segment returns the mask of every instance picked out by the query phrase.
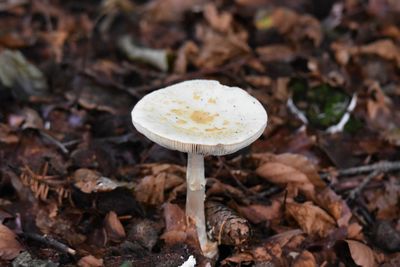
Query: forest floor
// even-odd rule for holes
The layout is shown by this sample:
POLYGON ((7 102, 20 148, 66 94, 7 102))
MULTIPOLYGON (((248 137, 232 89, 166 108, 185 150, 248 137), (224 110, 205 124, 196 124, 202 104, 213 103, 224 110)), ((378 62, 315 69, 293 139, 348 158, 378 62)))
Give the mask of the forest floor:
POLYGON ((0 266, 180 266, 192 255, 199 266, 400 266, 400 2, 388 0, 299 1, 249 0, 222 1, 190 0, 156 0, 152 1, 108 0, 99 1, 3 0, 0 6, 0 266), (193 229, 185 224, 186 155, 157 146, 135 130, 129 114, 137 101, 151 91, 182 81, 196 78, 213 79, 227 85, 243 88, 261 102, 268 112, 268 126, 260 139, 250 146, 232 155, 221 157, 206 157, 207 197, 206 212, 213 240, 219 242, 219 257, 211 260, 202 256, 193 229), (237 234, 243 227, 250 230, 245 234, 237 234))

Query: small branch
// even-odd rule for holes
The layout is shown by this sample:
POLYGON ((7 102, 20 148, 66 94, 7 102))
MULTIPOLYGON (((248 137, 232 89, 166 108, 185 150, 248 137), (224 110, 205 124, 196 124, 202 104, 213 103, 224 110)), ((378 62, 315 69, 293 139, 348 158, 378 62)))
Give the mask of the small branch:
POLYGON ((46 235, 42 235, 35 233, 23 233, 22 235, 27 238, 30 239, 34 240, 43 244, 53 247, 58 250, 64 253, 67 253, 75 256, 76 252, 75 250, 60 242, 53 238, 46 235))
MULTIPOLYGON (((373 164, 355 167, 344 169, 338 170, 337 172, 337 176, 349 176, 376 171, 384 172, 388 172, 400 170, 400 161, 395 161, 391 162, 387 161, 383 161, 381 162, 375 163, 373 164)), ((326 178, 330 176, 330 173, 323 173, 322 175, 321 173, 321 178, 326 178)))
POLYGON ((380 172, 379 170, 374 170, 374 171, 364 178, 363 180, 357 187, 350 191, 349 196, 348 194, 347 200, 351 201, 354 200, 371 181, 373 178, 377 176, 380 172))
POLYGON ((40 134, 49 141, 51 142, 59 148, 64 154, 68 154, 69 152, 69 151, 65 146, 65 145, 60 142, 55 138, 49 134, 42 130, 39 130, 40 134))

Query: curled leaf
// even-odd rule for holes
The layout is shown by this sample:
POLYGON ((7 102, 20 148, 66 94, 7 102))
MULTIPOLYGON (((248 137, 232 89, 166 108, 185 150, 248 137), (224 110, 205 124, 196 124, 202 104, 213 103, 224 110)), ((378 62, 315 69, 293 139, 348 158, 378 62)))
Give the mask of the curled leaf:
POLYGON ((336 224, 333 218, 326 212, 317 206, 314 205, 309 202, 300 204, 296 203, 286 203, 286 209, 288 214, 295 219, 298 224, 302 229, 305 232, 312 235, 317 235, 321 237, 326 237, 334 228, 336 224))
POLYGON ((153 49, 136 46, 132 41, 129 36, 124 36, 119 40, 119 44, 120 48, 127 56, 130 60, 135 61, 142 61, 151 65, 157 68, 162 71, 168 71, 168 54, 166 50, 153 49))
POLYGON ((24 249, 21 244, 17 241, 16 236, 10 229, 2 224, 0 224, 0 258, 6 260, 10 260, 16 258, 24 249))

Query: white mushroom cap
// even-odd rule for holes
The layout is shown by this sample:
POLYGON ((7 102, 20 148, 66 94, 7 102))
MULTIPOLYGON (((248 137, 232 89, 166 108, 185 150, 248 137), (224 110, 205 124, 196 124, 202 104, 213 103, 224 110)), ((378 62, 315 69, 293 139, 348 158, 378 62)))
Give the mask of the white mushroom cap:
POLYGON ((216 81, 210 80, 191 80, 183 82, 152 92, 141 99, 132 110, 132 121, 137 130, 156 143, 167 148, 184 152, 208 155, 223 155, 232 153, 254 142, 263 132, 267 124, 267 113, 259 101, 240 88, 225 86, 216 81))

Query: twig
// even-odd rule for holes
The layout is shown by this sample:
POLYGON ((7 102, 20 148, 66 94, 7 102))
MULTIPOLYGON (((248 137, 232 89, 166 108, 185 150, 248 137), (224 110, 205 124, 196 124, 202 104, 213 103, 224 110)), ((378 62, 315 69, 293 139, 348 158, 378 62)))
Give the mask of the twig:
MULTIPOLYGON (((338 176, 350 176, 365 173, 376 171, 385 172, 389 172, 393 171, 400 170, 400 161, 395 161, 391 162, 387 161, 384 161, 380 162, 368 165, 361 166, 338 170, 337 173, 338 176)), ((321 178, 326 178, 330 176, 330 173, 322 173, 324 174, 320 174, 321 178)))
POLYGON ((46 235, 42 235, 35 233, 23 233, 22 235, 27 238, 30 239, 37 241, 46 245, 51 246, 60 251, 64 253, 69 253, 67 254, 75 255, 76 254, 76 250, 73 249, 62 243, 58 241, 53 238, 46 235))
POLYGON ((40 134, 45 138, 57 146, 64 154, 68 154, 69 152, 69 151, 65 146, 65 145, 60 142, 55 138, 49 134, 42 130, 40 130, 40 134))
POLYGON ((351 201, 355 199, 373 178, 377 176, 380 172, 379 170, 374 170, 374 171, 364 178, 363 180, 357 187, 350 191, 349 196, 348 194, 347 200, 351 201))

